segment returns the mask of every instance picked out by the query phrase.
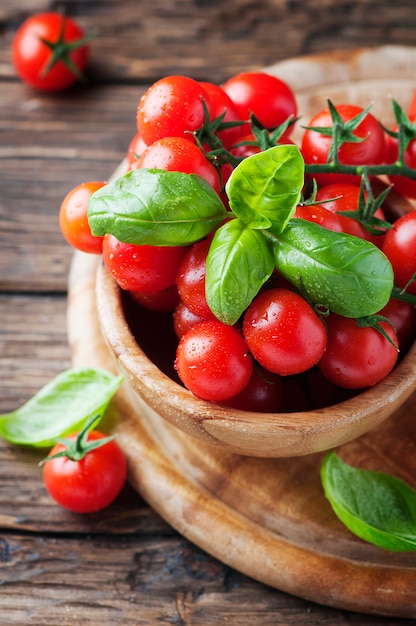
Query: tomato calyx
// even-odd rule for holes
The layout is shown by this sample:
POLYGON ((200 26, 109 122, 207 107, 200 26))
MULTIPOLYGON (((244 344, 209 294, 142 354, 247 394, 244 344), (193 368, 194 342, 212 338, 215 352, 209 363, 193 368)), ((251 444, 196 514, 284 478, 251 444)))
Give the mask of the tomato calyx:
POLYGON ((310 130, 332 138, 332 141, 328 155, 328 163, 333 163, 339 165, 338 155, 340 147, 345 143, 360 143, 366 140, 368 137, 360 137, 354 134, 354 132, 365 118, 371 109, 371 104, 359 113, 347 121, 344 121, 335 107, 331 100, 327 100, 328 107, 333 125, 327 127, 317 126, 302 126, 306 130, 310 130))
POLYGON ((416 138, 416 120, 410 120, 400 105, 394 100, 392 100, 392 106, 398 129, 395 131, 389 129, 383 126, 383 130, 389 135, 398 140, 398 155, 396 163, 401 166, 405 161, 404 156, 407 148, 411 141, 416 138))
POLYGON ((88 421, 82 430, 77 435, 74 439, 64 438, 57 438, 56 443, 62 444, 66 448, 55 454, 50 455, 41 460, 39 464, 41 466, 48 461, 56 458, 65 457, 75 462, 81 461, 87 454, 93 450, 103 446, 115 438, 115 435, 110 436, 94 440, 88 441, 88 434, 98 422, 102 416, 97 415, 88 421))
POLYGON ((376 211, 381 208, 393 185, 387 187, 375 198, 368 175, 364 173, 361 180, 358 202, 358 206, 356 211, 338 211, 337 214, 353 218, 360 222, 368 232, 375 235, 379 235, 392 227, 391 223, 386 220, 379 218, 375 216, 376 211))
POLYGON ((40 75, 43 79, 59 61, 65 64, 69 71, 73 73, 80 82, 87 82, 84 74, 72 60, 69 53, 85 45, 93 38, 93 34, 91 33, 74 41, 68 42, 64 42, 65 26, 65 17, 63 14, 62 17, 58 39, 54 42, 40 36, 39 39, 45 46, 49 48, 52 54, 50 58, 40 72, 40 75))
POLYGON ((399 352, 399 347, 392 339, 386 331, 382 326, 381 323, 385 323, 390 325, 395 331, 394 326, 389 319, 384 316, 380 315, 371 315, 362 317, 356 319, 356 323, 359 328, 365 328, 369 327, 372 328, 378 332, 394 347, 397 352, 399 352))

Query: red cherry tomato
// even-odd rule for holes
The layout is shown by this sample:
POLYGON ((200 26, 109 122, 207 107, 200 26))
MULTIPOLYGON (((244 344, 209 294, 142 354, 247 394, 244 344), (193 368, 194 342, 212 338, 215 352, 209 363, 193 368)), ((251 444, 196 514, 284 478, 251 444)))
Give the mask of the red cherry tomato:
POLYGON ((195 243, 187 252, 179 268, 176 279, 176 284, 178 288, 179 296, 189 310, 195 315, 204 319, 216 319, 207 303, 205 293, 206 259, 210 245, 210 238, 205 240, 195 243))
POLYGON ((170 171, 176 171, 188 174, 197 174, 206 180, 214 189, 219 195, 221 191, 221 178, 218 170, 197 145, 190 140, 184 137, 165 137, 149 145, 134 165, 134 168, 152 168, 170 171))
POLYGON ((350 389, 360 389, 372 386, 384 379, 392 370, 398 358, 398 341, 396 333, 389 323, 381 322, 381 326, 391 339, 394 346, 377 330, 370 327, 359 328, 356 320, 340 316, 332 313, 326 320, 328 336, 327 347, 318 364, 320 370, 326 378, 335 384, 350 389))
MULTIPOLYGON (((388 177, 390 182, 394 184, 394 189, 401 194, 409 198, 416 199, 416 181, 407 177, 398 175, 391 175, 388 177)), ((385 159, 387 163, 394 163, 398 158, 398 140, 390 135, 386 135, 386 154, 385 159)), ((412 139, 409 143, 404 154, 404 161, 407 166, 416 169, 416 139, 412 139)), ((409 117, 410 121, 416 122, 416 114, 412 117, 409 117)), ((397 132, 397 126, 393 129, 397 132)))
POLYGON ((138 158, 141 156, 148 146, 143 140, 140 134, 136 133, 132 138, 130 142, 127 150, 126 155, 127 162, 130 167, 137 162, 138 158))
POLYGON ((59 13, 49 12, 34 15, 26 20, 16 32, 12 45, 12 60, 19 77, 25 82, 34 88, 47 91, 57 91, 66 89, 79 79, 87 63, 89 51, 88 45, 85 43, 84 32, 78 24, 71 18, 63 16, 59 13), (56 63, 53 57, 54 53, 56 57, 56 63))
MULTIPOLYGON (((364 140, 359 142, 345 142, 340 148, 338 154, 339 162, 344 165, 373 165, 382 163, 385 156, 385 146, 384 131, 378 121, 371 113, 368 113, 352 134, 364 140)), ((327 164, 332 138, 315 130, 305 130, 302 138, 301 149, 306 164, 327 164)), ((344 182, 359 183, 359 178, 351 175, 332 174, 319 174, 313 175, 320 186, 337 182, 344 182)), ((326 107, 314 116, 306 126, 332 128, 332 120, 329 108, 326 107)), ((344 122, 351 120, 364 110, 360 107, 348 104, 341 104, 336 106, 336 110, 344 122)))
POLYGON ((177 337, 179 339, 193 326, 201 322, 206 320, 206 318, 199 316, 195 314, 180 300, 175 309, 173 314, 173 318, 174 330, 177 337))
MULTIPOLYGON (((51 497, 63 507, 78 513, 90 513, 98 511, 108 506, 119 494, 126 480, 127 472, 127 466, 124 454, 114 440, 111 440, 101 446, 90 451, 81 459, 76 461, 64 456, 48 460, 43 464, 43 477, 46 488, 51 497)), ((88 441, 93 441, 105 438, 107 436, 96 430, 88 433, 88 441)), ((63 443, 57 443, 50 452, 49 457, 67 449, 63 443)), ((71 435, 66 439, 74 440, 77 435, 71 435)))
POLYGON ((384 308, 379 313, 380 315, 385 317, 389 320, 396 332, 398 338, 401 355, 405 354, 412 344, 416 337, 416 307, 409 302, 395 298, 391 298, 384 308))
POLYGON ((228 399, 238 394, 249 382, 252 372, 253 364, 243 337, 236 329, 219 321, 205 321, 192 327, 181 339, 178 346, 175 364, 175 368, 185 387, 201 399, 217 402, 228 399))
POLYGON ((104 186, 105 182, 86 182, 77 186, 69 192, 62 202, 59 213, 59 222, 61 231, 67 242, 75 248, 84 252, 89 253, 102 254, 103 237, 93 236, 88 221, 88 203, 89 199, 94 192, 104 186))
MULTIPOLYGON (((295 96, 292 90, 285 82, 274 76, 263 72, 244 72, 230 78, 223 84, 223 88, 236 106, 240 119, 248 121, 251 113, 259 120, 264 127, 271 129, 283 124, 291 115, 294 119, 297 114, 297 104, 295 96)), ((245 126, 245 132, 249 132, 249 127, 245 126)))
MULTIPOLYGON (((209 97, 210 105, 210 113, 211 121, 216 119, 224 114, 223 123, 241 121, 236 107, 229 96, 220 86, 210 82, 202 82, 200 83, 207 93, 209 97)), ((218 132, 218 136, 221 140, 225 148, 231 147, 234 143, 238 142, 242 134, 243 124, 230 128, 224 129, 218 132)))
POLYGON ((180 76, 167 76, 154 83, 141 98, 137 112, 137 128, 147 146, 164 137, 178 136, 191 137, 190 133, 201 128, 204 122, 204 115, 203 100, 209 106, 209 96, 199 83, 191 78, 180 76))
POLYGON ((179 246, 168 247, 143 245, 139 246, 122 242, 112 235, 105 234, 103 244, 103 261, 106 267, 122 289, 140 293, 160 292, 174 284, 177 271, 187 248, 179 246))
POLYGON ((174 311, 178 303, 179 299, 177 288, 175 284, 172 285, 162 290, 156 292, 144 293, 133 291, 129 292, 134 301, 144 308, 151 311, 166 312, 174 311))
POLYGON ((386 255, 390 261, 393 268, 396 285, 407 290, 410 294, 416 294, 416 210, 400 217, 393 225, 391 229, 385 234, 382 250, 386 255))
POLYGON ((244 315, 243 326, 243 335, 254 358, 264 367, 270 371, 284 376, 304 372, 317 363, 325 350, 326 342, 326 334, 325 325, 305 299, 293 291, 282 288, 275 288, 262 292, 256 296, 244 315))
MULTIPOLYGON (((380 247, 382 245, 384 230, 379 235, 370 233, 360 221, 354 217, 351 218, 341 213, 357 211, 359 204, 360 186, 342 182, 336 182, 319 188, 316 194, 316 202, 322 202, 322 207, 331 212, 336 213, 343 232, 368 240, 380 247)), ((384 220, 386 219, 382 209, 378 208, 375 212, 374 216, 379 219, 384 220)))
POLYGON ((283 383, 281 377, 256 364, 253 368, 252 375, 248 383, 240 393, 232 398, 221 403, 222 405, 242 410, 259 412, 272 413, 278 412, 282 406, 283 398, 283 383))

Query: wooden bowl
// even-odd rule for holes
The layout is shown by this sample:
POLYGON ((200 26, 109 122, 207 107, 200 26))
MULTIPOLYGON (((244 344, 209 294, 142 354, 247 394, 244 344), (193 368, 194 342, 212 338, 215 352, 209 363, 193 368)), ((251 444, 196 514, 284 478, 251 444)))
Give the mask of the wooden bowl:
MULTIPOLYGON (((326 408, 304 412, 264 414, 230 409, 198 399, 155 365, 138 343, 126 311, 123 293, 105 269, 100 266, 96 285, 98 317, 104 338, 135 395, 140 413, 150 419, 156 414, 186 433, 212 446, 220 446, 229 452, 250 456, 278 458, 305 455, 330 449, 359 437, 390 416, 416 389, 416 343, 388 377, 374 387, 364 391, 352 398, 326 408)), ((327 55, 319 55, 285 61, 266 69, 289 83, 297 95, 300 114, 307 124, 310 116, 324 106, 328 97, 335 103, 350 103, 365 106, 374 101, 373 112, 386 124, 392 124, 390 97, 395 98, 402 106, 406 106, 416 86, 414 71, 416 60, 416 48, 388 47, 347 51, 327 55)))

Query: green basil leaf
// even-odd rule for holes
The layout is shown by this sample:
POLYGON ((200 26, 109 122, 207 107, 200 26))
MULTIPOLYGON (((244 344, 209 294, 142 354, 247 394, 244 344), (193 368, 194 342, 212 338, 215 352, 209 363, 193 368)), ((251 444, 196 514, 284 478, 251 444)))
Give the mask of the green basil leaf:
POLYGON ((275 233, 283 231, 288 221, 293 214, 300 199, 301 191, 304 184, 304 163, 300 151, 294 144, 276 146, 244 159, 235 169, 227 182, 226 190, 233 213, 253 229, 267 229, 272 225, 275 233))
POLYGON ((381 310, 389 300, 394 284, 394 279, 392 267, 386 256, 375 246, 366 240, 343 233, 334 232, 306 220, 292 218, 284 231, 275 237, 274 256, 276 269, 286 278, 301 290, 314 304, 323 306, 334 312, 346 317, 355 318, 371 315, 381 310))
POLYGON ((97 236, 102 236, 109 232, 121 241, 138 245, 178 246, 191 244, 203 238, 219 225, 226 216, 227 212, 219 196, 204 179, 196 175, 160 170, 142 168, 128 173, 96 191, 90 198, 88 208, 88 218, 92 233, 97 236))
POLYGON ((379 547, 392 551, 416 551, 416 491, 398 478, 379 472, 354 468, 343 462, 334 451, 325 457, 321 469, 321 478, 325 494, 337 516, 351 532, 362 539, 379 547))
POLYGON ((123 379, 122 375, 116 377, 107 371, 90 368, 75 368, 66 370, 57 376, 40 390, 26 403, 16 410, 0 416, 0 436, 11 443, 21 445, 29 445, 37 447, 49 447, 58 438, 80 429, 95 415, 102 416, 112 397, 119 387, 123 379))
POLYGON ((206 293, 207 303, 217 318, 227 324, 233 325, 251 302, 260 288, 268 279, 273 271, 273 256, 268 244, 261 231, 249 229, 239 218, 227 222, 217 230, 210 247, 206 263, 206 293))

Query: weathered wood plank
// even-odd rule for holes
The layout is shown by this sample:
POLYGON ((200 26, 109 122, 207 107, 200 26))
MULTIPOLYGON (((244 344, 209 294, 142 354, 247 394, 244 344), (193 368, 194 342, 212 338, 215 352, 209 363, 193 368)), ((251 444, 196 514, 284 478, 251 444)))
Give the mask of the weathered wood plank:
POLYGON ((59 230, 58 214, 60 203, 71 188, 86 180, 106 180, 123 157, 129 142, 135 131, 135 113, 142 88, 123 86, 117 88, 99 87, 83 90, 82 95, 77 91, 65 98, 35 95, 20 84, 1 82, 0 87, 0 130, 2 137, 0 148, 0 289, 22 291, 65 291, 72 250, 65 242, 59 230))
POLYGON ((250 626, 257 623, 263 626, 287 625, 342 626, 348 624, 382 626, 398 626, 399 620, 356 615, 316 605, 267 588, 219 563, 177 535, 167 538, 155 535, 151 537, 133 536, 119 540, 113 537, 96 537, 87 541, 74 538, 33 537, 11 534, 0 536, 1 585, 0 604, 0 624, 4 625, 63 626, 107 624, 129 626, 179 625, 208 626, 222 624, 233 626, 250 626))
MULTIPOLYGON (((318 0, 298 1, 267 0, 259 3, 252 0, 235 0, 226 3, 221 0, 181 0, 171 3, 160 0, 125 0, 123 4, 93 0, 87 3, 67 0, 59 3, 87 29, 96 31, 97 35, 91 46, 91 60, 89 73, 93 81, 148 82, 165 74, 185 73, 201 79, 221 81, 233 74, 246 69, 256 69, 285 58, 313 52, 361 46, 395 43, 413 45, 415 37, 414 0, 357 0, 353 3, 348 0, 318 0)), ((35 10, 30 0, 18 0, 12 3, 4 3, 0 10, 0 18, 8 45, 11 41, 15 30, 24 18, 35 10)), ((0 76, 9 77, 14 75, 6 45, 0 51, 0 76)), ((36 3, 36 10, 56 9, 56 3, 43 0, 36 3)))

